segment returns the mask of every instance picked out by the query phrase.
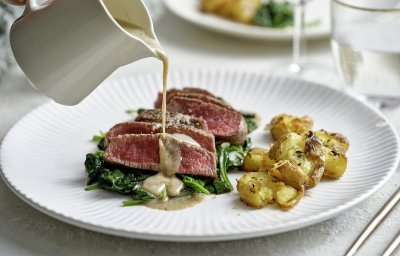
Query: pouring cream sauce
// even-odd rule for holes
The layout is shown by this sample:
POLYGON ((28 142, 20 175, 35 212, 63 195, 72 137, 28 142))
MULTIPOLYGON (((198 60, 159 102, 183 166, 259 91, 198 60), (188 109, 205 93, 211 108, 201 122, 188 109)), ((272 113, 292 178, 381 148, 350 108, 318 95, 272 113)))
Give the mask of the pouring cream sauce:
MULTIPOLYGON (((154 50, 158 58, 163 62, 163 83, 162 106, 162 133, 159 140, 160 169, 159 173, 146 179, 143 183, 141 188, 157 196, 161 195, 166 189, 168 196, 178 196, 183 188, 184 186, 183 182, 174 175, 179 171, 181 160, 179 144, 180 140, 195 146, 199 146, 199 144, 189 136, 182 134, 173 134, 171 135, 166 133, 166 101, 167 83, 169 63, 168 58, 157 41, 146 34, 146 32, 141 28, 128 22, 120 20, 116 20, 121 27, 127 32, 145 42, 150 48, 154 50)), ((175 210, 182 209, 193 206, 201 201, 201 195, 194 194, 193 196, 179 197, 162 202, 149 202, 146 206, 159 209, 168 210, 175 210)))

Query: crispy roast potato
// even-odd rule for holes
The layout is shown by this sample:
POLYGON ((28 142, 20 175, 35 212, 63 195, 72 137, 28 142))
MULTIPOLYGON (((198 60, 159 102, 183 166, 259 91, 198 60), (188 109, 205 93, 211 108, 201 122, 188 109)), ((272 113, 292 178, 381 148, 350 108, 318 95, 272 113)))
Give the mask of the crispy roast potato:
POLYGON ((267 125, 266 129, 269 129, 274 140, 278 140, 282 136, 290 132, 293 132, 298 134, 302 134, 312 130, 313 124, 313 120, 308 116, 298 117, 291 115, 286 114, 282 114, 275 117, 271 120, 270 124, 267 125))
POLYGON ((301 170, 301 168, 291 161, 285 160, 283 160, 273 165, 273 166, 268 172, 270 175, 280 181, 284 182, 285 184, 290 186, 298 190, 304 189, 305 185, 307 185, 309 177, 301 170))
POLYGON ((343 135, 339 133, 330 133, 322 129, 315 132, 316 136, 321 140, 324 146, 340 154, 345 154, 347 151, 349 147, 349 142, 347 138, 343 135))
POLYGON ((309 132, 301 135, 291 132, 280 137, 272 146, 269 152, 269 157, 277 162, 286 160, 291 161, 298 166, 307 178, 305 185, 308 187, 313 187, 318 184, 323 174, 325 165, 325 157, 323 153, 323 146, 319 139, 315 136, 313 132, 309 132))
POLYGON ((270 183, 268 174, 263 172, 248 172, 241 177, 237 184, 237 189, 239 193, 240 199, 248 205, 257 208, 261 208, 265 206, 273 201, 273 190, 267 185, 270 183))
POLYGON ((257 147, 249 150, 246 155, 243 161, 243 170, 247 172, 256 172, 262 169, 266 170, 271 169, 275 162, 275 161, 269 158, 269 149, 266 149, 257 147))
POLYGON ((284 114, 274 117, 271 122, 267 127, 271 132, 273 138, 277 141, 272 145, 270 149, 256 148, 250 149, 244 159, 243 164, 243 170, 247 172, 238 182, 237 187, 241 200, 250 206, 260 208, 270 203, 275 202, 281 209, 289 209, 296 205, 302 197, 306 188, 310 188, 316 186, 319 182, 322 176, 334 179, 342 177, 347 167, 347 158, 345 155, 349 147, 349 142, 346 137, 339 133, 330 133, 324 130, 320 130, 316 132, 312 132, 313 121, 308 115, 301 118, 291 115, 284 114))
POLYGON ((347 165, 347 157, 343 154, 337 152, 327 147, 324 147, 323 151, 325 158, 325 163, 324 176, 329 177, 327 178, 337 179, 343 176, 344 172, 346 171, 347 165))
POLYGON ((294 188, 286 185, 282 182, 277 181, 266 172, 261 171, 259 172, 249 172, 242 176, 238 182, 237 187, 239 194, 241 200, 248 205, 252 207, 259 208, 265 207, 266 205, 275 201, 278 206, 283 209, 290 209, 299 202, 302 197, 304 193, 304 189, 297 190, 294 188))

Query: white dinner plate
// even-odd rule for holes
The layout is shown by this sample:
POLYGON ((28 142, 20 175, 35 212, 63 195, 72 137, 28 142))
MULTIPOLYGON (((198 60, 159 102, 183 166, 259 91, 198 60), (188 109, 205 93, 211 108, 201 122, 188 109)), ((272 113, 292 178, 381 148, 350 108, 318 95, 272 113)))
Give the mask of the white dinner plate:
MULTIPOLYGON (((263 236, 296 229, 331 218, 367 198, 380 188, 395 170, 399 159, 399 143, 395 130, 380 113, 354 98, 339 91, 308 82, 281 77, 274 77, 263 74, 229 71, 197 71, 171 72, 169 85, 179 87, 190 85, 205 88, 224 98, 238 109, 257 112, 261 116, 263 125, 277 114, 286 113, 297 115, 310 115, 315 120, 315 129, 322 128, 347 135, 351 145, 348 154, 348 169, 341 179, 334 181, 323 181, 315 188, 311 189, 298 205, 288 211, 283 211, 271 206, 257 210, 245 206, 238 198, 237 192, 216 196, 206 196, 205 200, 194 207, 178 211, 166 211, 150 209, 143 206, 121 207, 121 202, 129 198, 102 190, 84 191, 87 179, 83 165, 86 153, 95 151, 96 147, 90 138, 100 130, 106 131, 115 123, 132 119, 125 111, 132 108, 151 108, 161 85, 161 74, 140 75, 106 82, 79 105, 74 107, 61 106, 51 102, 45 104, 29 113, 16 124, 5 137, 1 147, 0 158, 3 178, 12 190, 22 199, 33 207, 60 220, 88 229, 122 236, 154 240, 177 241, 212 241, 237 239, 263 236)), ((269 135, 261 127, 251 135, 255 146, 268 146, 272 141, 269 135)), ((242 174, 237 173, 229 175, 233 185, 242 174)))
MULTIPOLYGON (((282 29, 268 28, 238 23, 215 15, 202 12, 199 7, 200 0, 164 0, 165 5, 175 14, 181 18, 189 22, 207 29, 222 33, 249 39, 274 40, 291 40, 292 38, 293 28, 290 27, 282 29)), ((329 6, 330 0, 316 0, 312 1, 309 1, 306 8, 306 24, 308 24, 305 31, 307 38, 314 39, 325 38, 329 36, 330 30, 330 17, 329 6)))

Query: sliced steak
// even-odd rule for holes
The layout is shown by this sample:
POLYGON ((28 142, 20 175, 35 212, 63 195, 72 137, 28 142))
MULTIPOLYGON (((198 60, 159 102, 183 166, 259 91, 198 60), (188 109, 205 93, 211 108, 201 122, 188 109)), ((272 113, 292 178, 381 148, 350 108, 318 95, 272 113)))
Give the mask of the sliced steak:
MULTIPOLYGON (((158 92, 158 96, 154 104, 155 108, 160 108, 161 110, 162 102, 163 95, 161 91, 159 94, 158 92)), ((167 99, 169 94, 173 94, 180 91, 179 89, 172 88, 167 91, 167 95, 167 99)))
MULTIPOLYGON (((112 139, 105 153, 105 159, 107 163, 116 164, 138 169, 148 169, 156 171, 160 171, 159 140, 161 134, 128 134, 118 136, 112 139)), ((196 146, 177 140, 176 141, 179 147, 179 151, 181 156, 181 162, 177 173, 180 174, 194 175, 214 179, 217 177, 215 154, 196 146)))
MULTIPOLYGON (((231 109, 233 109, 232 107, 220 99, 215 97, 216 96, 210 96, 205 94, 197 93, 190 93, 173 89, 167 92, 167 104, 175 97, 184 97, 189 98, 198 99, 204 102, 208 102, 221 106, 231 109)), ((162 93, 160 93, 157 100, 156 99, 155 108, 161 108, 162 98, 162 93)))
MULTIPOLYGON (((181 125, 185 125, 194 127, 198 129, 204 130, 208 131, 207 124, 203 118, 194 117, 194 116, 185 115, 181 113, 171 112, 167 112, 166 117, 166 121, 167 125, 172 126, 181 125)), ((135 121, 138 121, 154 123, 161 123, 162 121, 162 114, 160 109, 152 109, 150 110, 146 110, 139 114, 135 119, 135 121)))
POLYGON ((199 88, 195 87, 186 87, 182 89, 183 92, 190 93, 199 93, 210 96, 214 97, 216 96, 212 93, 204 89, 199 88))
MULTIPOLYGON (((167 93, 167 100, 168 102, 168 98, 179 93, 181 94, 183 93, 190 94, 194 94, 198 96, 199 97, 204 96, 210 98, 215 98, 216 100, 220 100, 220 99, 210 92, 204 89, 197 88, 191 87, 184 87, 186 88, 179 89, 173 88, 168 90, 167 93)), ((156 108, 161 108, 162 102, 162 93, 159 93, 158 97, 154 105, 155 105, 156 108)))
POLYGON ((180 112, 185 114, 203 118, 207 123, 208 129, 216 136, 216 140, 227 141, 233 144, 242 145, 246 140, 246 136, 248 132, 247 125, 241 113, 238 111, 208 102, 204 102, 198 99, 175 96, 170 101, 167 106, 167 111, 180 112))
MULTIPOLYGON (((162 128, 161 124, 157 123, 137 122, 124 122, 126 123, 121 123, 114 126, 108 131, 105 140, 105 146, 107 147, 113 138, 117 136, 127 134, 151 134, 162 133, 162 128)), ((216 153, 215 144, 215 139, 213 134, 209 132, 189 126, 185 125, 174 125, 176 126, 166 125, 166 132, 170 134, 182 134, 186 135, 190 137, 198 143, 202 148, 207 150, 215 154, 216 153)))
POLYGON ((120 123, 113 126, 107 133, 105 139, 105 147, 109 147, 108 146, 113 138, 119 136, 119 135, 130 134, 150 134, 161 133, 158 131, 162 130, 161 124, 154 123, 140 122, 123 122, 125 123, 120 123))

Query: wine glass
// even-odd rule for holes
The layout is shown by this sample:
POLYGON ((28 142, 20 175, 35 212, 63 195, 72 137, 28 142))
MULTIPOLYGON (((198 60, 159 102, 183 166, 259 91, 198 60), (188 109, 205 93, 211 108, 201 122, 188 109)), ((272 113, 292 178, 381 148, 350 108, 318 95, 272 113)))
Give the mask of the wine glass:
POLYGON ((304 53, 305 47, 305 37, 304 33, 305 23, 305 11, 306 3, 312 0, 293 0, 292 3, 294 7, 294 23, 292 43, 292 61, 288 67, 288 71, 293 74, 299 74, 302 70, 302 63, 301 61, 302 57, 302 53, 304 53))
POLYGON ((307 29, 306 22, 306 5, 313 0, 289 0, 293 7, 294 11, 294 15, 293 22, 294 20, 292 43, 292 54, 290 63, 285 63, 276 67, 273 71, 283 75, 290 75, 298 78, 324 83, 331 83, 331 81, 335 80, 335 75, 333 70, 329 66, 322 63, 313 63, 305 61, 306 51, 306 35, 305 30, 307 29))

